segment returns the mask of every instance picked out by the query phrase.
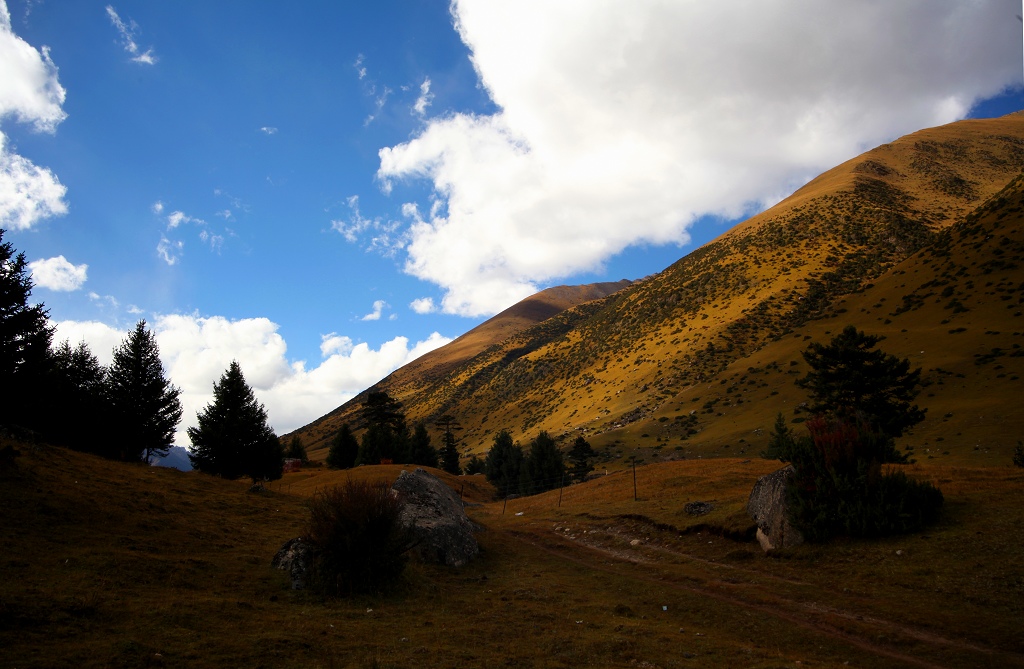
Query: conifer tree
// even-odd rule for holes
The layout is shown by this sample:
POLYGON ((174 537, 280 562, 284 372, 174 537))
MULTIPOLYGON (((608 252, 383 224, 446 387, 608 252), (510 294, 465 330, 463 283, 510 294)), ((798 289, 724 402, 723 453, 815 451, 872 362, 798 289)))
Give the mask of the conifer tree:
POLYGON ((302 440, 298 435, 295 435, 289 440, 289 444, 285 456, 287 458, 300 460, 304 464, 309 462, 309 458, 302 440))
POLYGON ((583 436, 578 436, 574 441, 567 457, 572 465, 569 471, 573 479, 577 482, 584 482, 589 474, 593 469, 590 460, 595 454, 589 442, 583 436))
POLYGON ((453 416, 446 414, 435 420, 435 426, 442 428, 444 430, 443 439, 443 445, 440 451, 441 466, 443 470, 454 475, 460 475, 462 472, 459 459, 459 455, 457 447, 458 439, 454 432, 463 428, 453 416))
POLYGON ((329 450, 326 462, 329 467, 335 469, 347 469, 355 466, 359 452, 359 444, 348 423, 344 423, 332 441, 329 450))
POLYGON ((522 449, 518 444, 514 443, 511 435, 507 430, 503 429, 494 436, 493 443, 484 460, 484 472, 487 480, 495 486, 499 497, 503 498, 519 493, 520 473, 523 466, 524 456, 522 449))
POLYGON ((237 361, 232 361, 228 369, 214 385, 214 399, 197 416, 197 426, 187 430, 192 443, 190 458, 194 468, 200 471, 230 479, 235 479, 248 474, 254 481, 280 479, 283 462, 283 450, 276 436, 267 423, 267 415, 264 406, 256 399, 251 387, 247 384, 237 361))
POLYGON ((0 229, 0 382, 5 387, 4 400, 0 402, 0 425, 19 425, 36 429, 43 423, 42 412, 47 403, 40 401, 50 366, 49 351, 52 339, 53 328, 48 321, 48 314, 43 304, 29 305, 29 299, 33 286, 24 253, 16 253, 10 242, 3 242, 4 229, 0 229))
POLYGON ((120 459, 149 461, 153 455, 165 456, 172 444, 176 427, 182 415, 182 408, 179 400, 180 390, 171 384, 165 376, 155 336, 146 326, 146 320, 141 320, 120 346, 115 349, 107 377, 107 390, 112 414, 114 447, 120 459))
POLYGON ((86 344, 82 342, 73 350, 66 339, 52 353, 52 376, 50 395, 54 409, 63 419, 55 422, 46 430, 46 434, 57 443, 79 450, 109 457, 117 454, 111 452, 111 442, 106 435, 110 422, 106 393, 106 369, 101 366, 86 344))
POLYGON ((794 441, 794 437, 786 422, 784 414, 780 411, 777 415, 772 432, 769 437, 769 442, 767 448, 759 454, 766 459, 780 459, 786 456, 786 455, 792 447, 794 441))
POLYGON ((542 431, 530 442, 530 449, 521 472, 521 486, 524 494, 533 494, 560 487, 565 470, 562 455, 555 442, 546 431, 542 431))
POLYGON ((439 458, 437 450, 431 444, 431 438, 424 424, 421 422, 416 424, 411 440, 409 452, 409 462, 412 464, 437 468, 439 464, 439 458))

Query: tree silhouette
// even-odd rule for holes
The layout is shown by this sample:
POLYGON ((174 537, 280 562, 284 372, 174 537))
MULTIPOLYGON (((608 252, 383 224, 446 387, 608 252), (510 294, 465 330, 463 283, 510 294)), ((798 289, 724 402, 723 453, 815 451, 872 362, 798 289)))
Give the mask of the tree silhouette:
POLYGON ((355 466, 359 451, 359 444, 348 423, 344 423, 332 441, 329 450, 326 462, 329 467, 335 469, 347 469, 355 466))
POLYGON ((504 498, 519 492, 520 474, 524 460, 524 455, 521 447, 514 443, 510 433, 503 429, 494 436, 493 443, 486 456, 484 463, 484 472, 487 480, 494 485, 500 498, 504 498))
POLYGON ((268 426, 266 410, 257 400, 251 388, 246 382, 237 361, 232 361, 228 369, 213 386, 214 398, 197 416, 197 426, 187 430, 193 446, 190 456, 194 469, 233 480, 247 474, 255 482, 259 480, 272 480, 282 477, 283 450, 273 430, 268 426))
POLYGON ((3 241, 4 230, 0 228, 0 382, 4 387, 4 399, 0 403, 0 424, 37 428, 41 426, 46 403, 39 401, 43 393, 50 365, 49 349, 52 341, 53 326, 49 324, 47 311, 42 304, 30 305, 28 301, 33 287, 24 253, 15 254, 12 244, 3 241))
POLYGON ((113 420, 112 433, 117 454, 121 459, 149 461, 152 456, 165 456, 172 444, 176 427, 182 415, 182 408, 179 400, 180 390, 166 380, 155 336, 146 326, 146 320, 141 320, 114 353, 107 377, 108 394, 113 420))
POLYGON ((575 482, 584 482, 589 474, 593 469, 590 460, 595 454, 589 442, 583 436, 578 436, 574 441, 568 455, 571 466, 569 472, 575 482))
POLYGON ((454 432, 463 429, 455 417, 447 414, 446 414, 435 420, 435 426, 444 430, 443 439, 443 445, 440 451, 441 466, 443 470, 455 475, 460 475, 462 472, 459 459, 459 455, 457 447, 458 439, 454 432))

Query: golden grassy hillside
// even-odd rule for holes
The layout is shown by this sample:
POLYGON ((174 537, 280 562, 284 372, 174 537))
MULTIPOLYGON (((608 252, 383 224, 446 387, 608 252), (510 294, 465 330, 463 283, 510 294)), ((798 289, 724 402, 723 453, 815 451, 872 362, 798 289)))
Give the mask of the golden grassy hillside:
POLYGON ((393 592, 332 601, 289 590, 286 577, 269 566, 280 544, 302 532, 305 496, 346 476, 391 480, 399 467, 363 467, 346 473, 315 470, 290 474, 265 494, 251 494, 245 482, 229 482, 197 473, 116 463, 56 448, 16 444, 23 455, 0 471, 0 575, 0 668, 279 667, 287 668, 520 667, 935 667, 1024 666, 1018 624, 1024 609, 1024 572, 1016 530, 1024 521, 1024 471, 1007 467, 971 468, 924 462, 906 469, 941 486, 947 502, 940 522, 923 534, 901 538, 795 547, 766 558, 753 540, 743 505, 756 478, 778 464, 758 459, 691 460, 641 466, 635 476, 624 471, 534 497, 491 503, 478 476, 445 479, 475 496, 468 514, 480 525, 481 556, 460 570, 412 564, 393 592), (711 503, 711 513, 695 517, 684 510, 692 500, 711 503))
MULTIPOLYGON (((965 121, 908 135, 826 172, 785 200, 689 254, 664 271, 609 296, 573 307, 509 336, 434 377, 419 366, 415 384, 399 373, 377 385, 401 399, 411 420, 428 420, 445 412, 455 415, 464 427, 465 453, 485 453, 498 429, 507 429, 524 442, 543 428, 558 436, 586 435, 611 463, 638 451, 646 460, 756 452, 764 446, 774 415, 781 410, 794 419, 803 397, 791 382, 805 371, 799 354, 811 339, 822 341, 848 324, 890 337, 881 346, 924 367, 929 385, 919 402, 930 409, 928 422, 905 440, 922 457, 948 457, 957 462, 1005 462, 1024 425, 1006 390, 1014 377, 1013 332, 1024 330, 1014 314, 1023 273, 1016 261, 992 266, 1009 247, 945 234, 1024 171, 1024 113, 998 119, 965 121), (945 244, 947 259, 926 261, 921 254, 945 244), (965 267, 954 285, 942 275, 965 267), (994 347, 1003 351, 991 365, 987 356, 994 347), (954 298, 962 306, 946 308, 954 298)), ((987 230, 998 221, 1000 238, 1016 239, 1022 219, 1010 192, 978 224, 987 230)), ((330 433, 358 410, 358 398, 315 424, 322 433, 330 433)))
MULTIPOLYGON (((629 286, 632 282, 623 280, 577 286, 558 286, 546 289, 523 300, 469 331, 443 347, 428 353, 391 374, 382 384, 394 395, 408 398, 425 391, 443 380, 449 371, 494 345, 573 306, 604 297, 629 286)), ((367 394, 365 390, 347 404, 293 433, 302 439, 308 450, 326 456, 326 449, 341 423, 347 421, 354 425, 358 422, 357 409, 367 394)))

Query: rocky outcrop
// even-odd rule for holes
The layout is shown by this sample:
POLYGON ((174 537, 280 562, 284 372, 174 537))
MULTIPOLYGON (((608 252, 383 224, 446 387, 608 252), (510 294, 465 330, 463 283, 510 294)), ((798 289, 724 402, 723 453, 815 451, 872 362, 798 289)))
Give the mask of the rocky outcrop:
POLYGON ((793 465, 788 466, 758 479, 753 488, 748 501, 747 511, 758 526, 756 536, 763 550, 768 551, 804 543, 803 535, 788 521, 785 494, 786 484, 794 473, 793 465))
POLYGON ((453 490, 436 477, 417 467, 413 472, 403 471, 391 488, 404 497, 405 502, 402 512, 402 520, 412 531, 416 539, 415 552, 422 561, 453 566, 463 566, 479 552, 479 546, 473 533, 479 529, 467 518, 462 500, 453 490))
POLYGON ((287 541, 275 555, 272 561, 272 567, 287 572, 291 581, 293 590, 303 590, 307 585, 313 566, 316 550, 312 545, 300 537, 287 541))

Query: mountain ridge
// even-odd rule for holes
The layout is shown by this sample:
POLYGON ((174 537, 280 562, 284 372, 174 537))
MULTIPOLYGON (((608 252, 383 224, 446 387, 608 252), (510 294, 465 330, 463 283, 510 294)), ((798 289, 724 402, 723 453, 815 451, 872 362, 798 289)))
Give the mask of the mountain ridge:
MULTIPOLYGON (((558 436, 585 434, 613 457, 626 446, 655 452, 670 444, 676 455, 719 454, 726 445, 744 450, 765 432, 764 416, 798 403, 796 392, 781 386, 761 401, 758 426, 748 430, 723 428, 722 397, 700 403, 699 385, 730 382, 721 375, 733 365, 819 320, 844 315, 838 301, 861 290, 939 238, 941 233, 1000 190, 1024 169, 1024 114, 995 119, 973 120, 922 130, 881 146, 821 174, 775 206, 743 222, 654 275, 607 296, 566 309, 518 331, 420 383, 397 384, 398 373, 376 385, 404 401, 410 420, 426 420, 445 412, 461 418, 466 452, 484 452, 496 430, 505 428, 522 440, 543 428, 558 436)), ((334 420, 322 423, 327 432, 354 417, 359 404, 354 399, 331 414, 334 420)), ((784 363, 801 365, 796 352, 784 363)))

